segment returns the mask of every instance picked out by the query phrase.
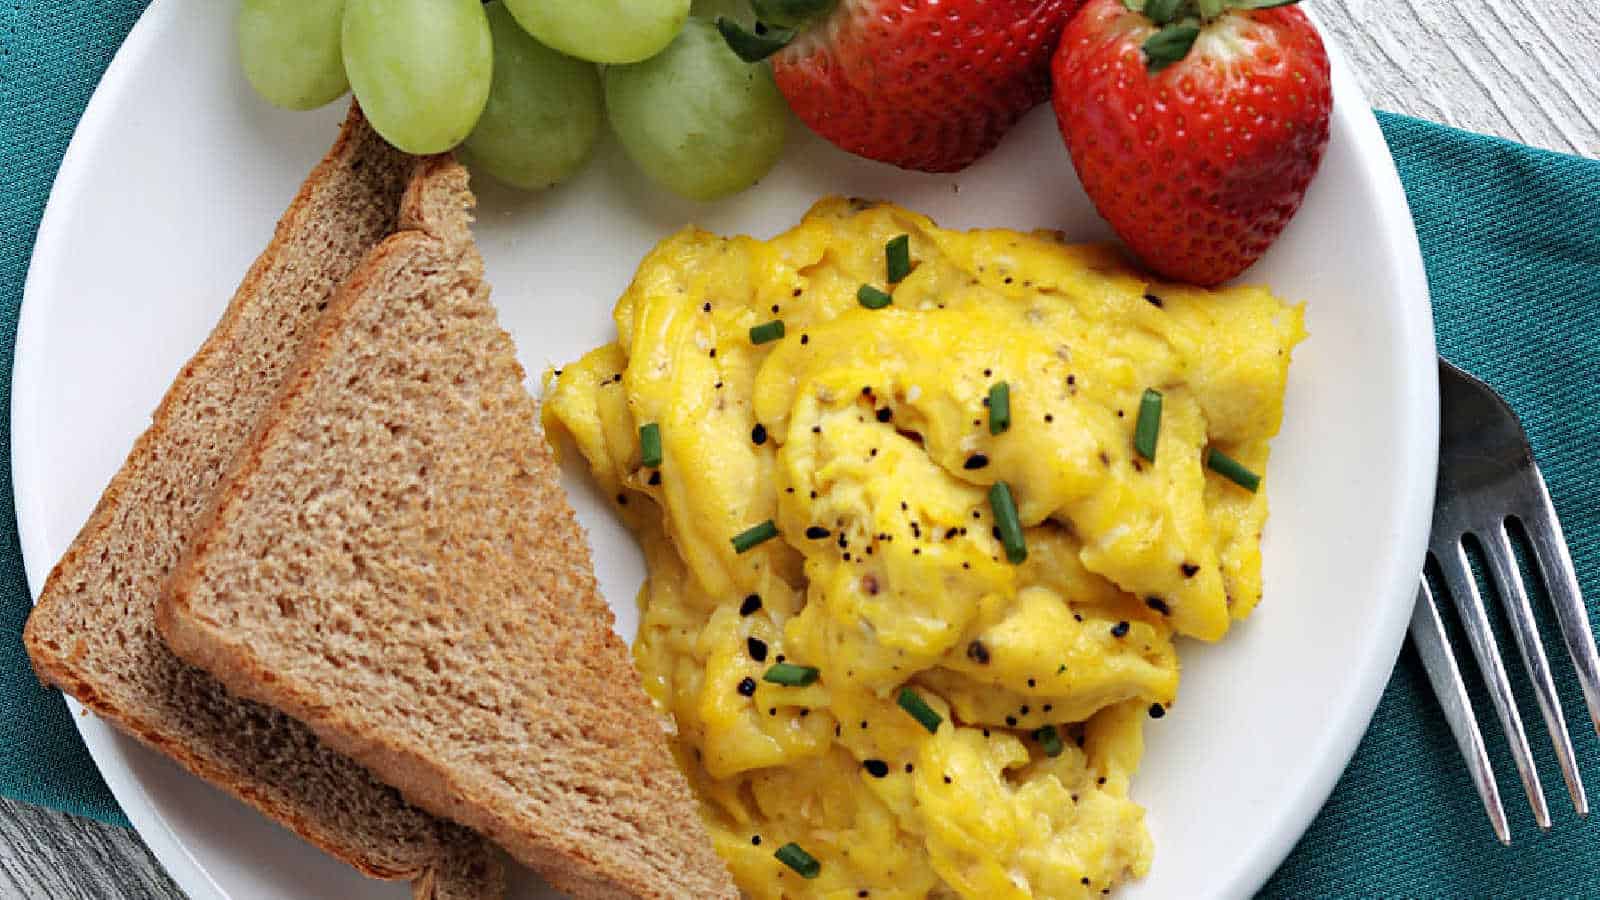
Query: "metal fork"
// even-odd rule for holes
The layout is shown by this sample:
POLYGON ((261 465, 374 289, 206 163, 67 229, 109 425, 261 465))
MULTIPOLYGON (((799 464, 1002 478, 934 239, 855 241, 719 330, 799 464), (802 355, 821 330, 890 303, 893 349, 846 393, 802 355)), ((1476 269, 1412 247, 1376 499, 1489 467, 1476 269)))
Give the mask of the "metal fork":
MULTIPOLYGON (((1588 707, 1591 722, 1600 733, 1600 660, 1571 559, 1545 483, 1515 414, 1489 386, 1440 358, 1439 364, 1441 405, 1440 460, 1429 554, 1457 611, 1510 746, 1520 778, 1540 829, 1550 829, 1550 816, 1522 722, 1463 541, 1471 537, 1480 547, 1532 685, 1574 807, 1580 816, 1588 815, 1588 803, 1546 656, 1508 532, 1508 524, 1515 519, 1525 533, 1554 609, 1588 707)), ((1500 843, 1510 845, 1510 830, 1480 732, 1427 579, 1423 576, 1409 630, 1500 843)))

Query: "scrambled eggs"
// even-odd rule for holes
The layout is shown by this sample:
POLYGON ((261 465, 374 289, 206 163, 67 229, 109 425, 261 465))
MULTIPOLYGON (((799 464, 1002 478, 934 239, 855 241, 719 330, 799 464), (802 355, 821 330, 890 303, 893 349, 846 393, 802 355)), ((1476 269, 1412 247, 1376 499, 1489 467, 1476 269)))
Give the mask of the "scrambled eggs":
POLYGON ((1148 870, 1152 847, 1128 784, 1142 751, 1142 723, 1173 703, 1179 674, 1174 635, 1217 640, 1261 599, 1259 544, 1266 498, 1206 467, 1212 449, 1260 474, 1279 423, 1290 351, 1303 336, 1301 313, 1259 287, 1213 291, 1149 282, 1106 246, 1067 246, 1054 234, 947 230, 895 206, 831 199, 819 203, 798 227, 767 242, 686 229, 654 249, 614 311, 620 338, 552 376, 542 414, 550 436, 570 435, 642 541, 649 568, 635 658, 650 693, 676 720, 675 752, 698 793, 719 851, 751 897, 1075 897, 1097 895, 1148 870), (1134 435, 1145 390, 1163 394, 1153 462, 1136 452, 1134 435), (990 488, 1006 482, 1021 526, 1021 543, 1006 540, 990 488), (911 272, 888 284, 885 245, 908 234, 911 272))

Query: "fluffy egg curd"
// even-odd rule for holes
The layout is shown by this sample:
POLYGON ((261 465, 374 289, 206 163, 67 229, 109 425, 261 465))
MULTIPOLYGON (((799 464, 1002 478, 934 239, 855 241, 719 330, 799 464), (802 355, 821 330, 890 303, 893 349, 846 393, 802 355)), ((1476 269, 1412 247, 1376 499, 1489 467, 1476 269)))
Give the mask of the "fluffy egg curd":
POLYGON ((1152 851, 1141 808, 1128 796, 1146 718, 1164 715, 1178 689, 1177 635, 1216 641, 1262 599, 1259 542, 1267 511, 1259 484, 1280 419, 1291 350, 1304 336, 1301 310, 1254 286, 1215 291, 1149 281, 1108 246, 1069 246, 1053 233, 949 231, 894 205, 825 199, 796 228, 768 241, 684 229, 652 250, 614 311, 618 339, 548 377, 543 419, 552 441, 569 435, 642 543, 649 568, 634 656, 648 690, 675 722, 674 750, 697 793, 718 850, 748 896, 763 898, 1094 897, 1148 871, 1152 851))

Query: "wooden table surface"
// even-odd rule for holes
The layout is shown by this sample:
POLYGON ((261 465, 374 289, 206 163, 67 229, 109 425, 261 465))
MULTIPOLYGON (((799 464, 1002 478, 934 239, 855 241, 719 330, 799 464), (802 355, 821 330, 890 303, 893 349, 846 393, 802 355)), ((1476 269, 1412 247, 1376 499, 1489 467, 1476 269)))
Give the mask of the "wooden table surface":
MULTIPOLYGON (((1600 31, 1588 2, 1569 0, 1344 0, 1314 3, 1314 11, 1352 65, 1372 105, 1558 151, 1600 158, 1600 31)), ((171 900, 184 897, 132 832, 0 799, 0 897, 53 898, 155 898, 171 900)))

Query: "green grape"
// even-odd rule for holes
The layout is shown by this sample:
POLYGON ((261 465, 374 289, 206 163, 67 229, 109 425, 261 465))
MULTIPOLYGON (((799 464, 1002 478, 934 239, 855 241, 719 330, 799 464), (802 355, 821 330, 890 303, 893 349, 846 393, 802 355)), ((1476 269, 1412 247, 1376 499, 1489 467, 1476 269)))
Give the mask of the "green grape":
POLYGON ((638 62, 655 55, 668 45, 679 32, 688 16, 691 0, 506 0, 507 7, 520 25, 544 44, 569 55, 599 63, 622 64, 638 62))
POLYGON ((340 27, 345 0, 243 0, 235 24, 241 64, 248 81, 261 96, 276 106, 303 111, 325 105, 349 90, 340 49, 340 27))
POLYGON ((743 63, 728 47, 712 23, 693 18, 664 52, 638 65, 609 67, 605 74, 605 93, 610 121, 629 156, 654 180, 685 196, 702 201, 730 195, 751 186, 770 170, 782 153, 787 123, 787 107, 767 66, 743 63))
POLYGON ((514 186, 530 189, 544 188, 563 181, 577 171, 589 157, 599 137, 604 118, 602 84, 596 66, 545 47, 519 27, 499 0, 485 6, 493 38, 494 68, 488 104, 462 147, 473 165, 514 186))
POLYGON ((348 0, 342 28, 343 61, 355 94, 374 129, 396 147, 413 154, 439 153, 454 147, 470 133, 485 105, 490 91, 493 61, 490 28, 480 0, 348 0))

